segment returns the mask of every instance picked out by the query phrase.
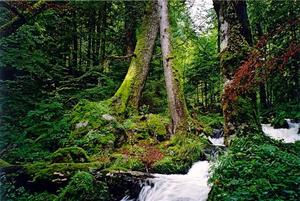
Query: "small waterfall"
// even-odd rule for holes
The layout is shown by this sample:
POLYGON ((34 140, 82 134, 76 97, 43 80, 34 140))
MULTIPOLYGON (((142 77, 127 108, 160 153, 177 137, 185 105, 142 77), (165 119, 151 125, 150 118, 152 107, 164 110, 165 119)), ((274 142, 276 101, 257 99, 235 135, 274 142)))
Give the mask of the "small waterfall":
MULTIPOLYGON (((140 193, 137 199, 130 199, 129 196, 125 196, 121 201, 203 201, 207 200, 211 188, 208 184, 210 163, 207 161, 199 161, 194 163, 190 169, 187 174, 173 174, 169 175, 159 174, 153 174, 154 178, 150 178, 146 180, 140 193)), ((209 140, 216 146, 224 146, 224 141, 223 136, 219 138, 210 138, 209 140)))
POLYGON ((141 191, 137 200, 140 201, 204 201, 207 199, 210 188, 207 183, 208 179, 209 164, 208 161, 199 161, 194 164, 186 175, 173 174, 173 175, 154 174, 155 178, 148 179, 149 184, 144 186, 141 191))
POLYGON ((284 143, 293 143, 296 141, 300 140, 300 136, 298 133, 300 125, 300 123, 296 123, 289 119, 286 119, 289 126, 289 128, 288 129, 284 128, 276 129, 271 126, 271 124, 262 124, 262 129, 265 134, 270 137, 277 140, 283 140, 284 143))

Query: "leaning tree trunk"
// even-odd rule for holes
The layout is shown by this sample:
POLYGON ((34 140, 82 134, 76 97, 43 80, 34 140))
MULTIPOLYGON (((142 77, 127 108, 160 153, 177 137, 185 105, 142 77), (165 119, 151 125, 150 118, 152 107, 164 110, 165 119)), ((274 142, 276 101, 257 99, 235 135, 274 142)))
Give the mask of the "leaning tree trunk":
POLYGON ((112 99, 112 103, 116 112, 121 113, 132 111, 136 111, 138 109, 138 105, 141 95, 143 89, 146 81, 149 70, 150 64, 149 66, 152 56, 155 42, 158 32, 158 19, 157 4, 152 2, 148 9, 146 14, 143 19, 140 32, 137 35, 137 41, 134 52, 134 55, 131 61, 127 74, 118 90, 115 94, 112 99))
POLYGON ((224 126, 225 142, 228 146, 232 137, 236 135, 246 134, 256 132, 259 127, 259 121, 257 115, 257 111, 255 97, 255 93, 251 92, 247 92, 234 98, 235 101, 229 101, 230 94, 228 94, 230 88, 235 88, 232 85, 232 81, 235 75, 234 74, 237 69, 241 64, 242 60, 246 57, 250 50, 250 46, 252 43, 252 39, 247 14, 246 1, 238 1, 214 0, 214 7, 218 16, 219 30, 220 58, 221 68, 224 79, 224 91, 222 97, 222 107, 224 118, 224 126))
POLYGON ((170 130, 172 134, 182 131, 187 127, 188 113, 185 101, 182 87, 180 81, 179 69, 177 69, 173 62, 172 62, 174 58, 172 54, 171 46, 170 41, 170 28, 168 16, 168 0, 158 0, 159 4, 160 20, 160 32, 161 48, 163 60, 164 73, 167 93, 168 99, 168 103, 172 121, 170 130))

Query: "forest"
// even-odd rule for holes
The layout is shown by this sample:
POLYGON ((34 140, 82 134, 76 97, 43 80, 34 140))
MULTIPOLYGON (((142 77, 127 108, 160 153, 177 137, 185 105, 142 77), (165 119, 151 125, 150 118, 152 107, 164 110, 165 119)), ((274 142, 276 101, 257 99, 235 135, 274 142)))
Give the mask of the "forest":
POLYGON ((38 0, 30 1, 18 0, 12 1, 0 0, 0 200, 7 201, 191 201, 300 200, 300 0, 290 0, 109 0, 87 1, 74 0, 56 1, 38 0))

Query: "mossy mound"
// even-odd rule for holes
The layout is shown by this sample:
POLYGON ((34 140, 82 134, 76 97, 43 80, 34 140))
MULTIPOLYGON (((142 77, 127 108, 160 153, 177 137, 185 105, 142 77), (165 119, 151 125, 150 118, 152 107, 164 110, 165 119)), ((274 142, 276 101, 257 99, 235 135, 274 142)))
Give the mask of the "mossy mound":
POLYGON ((169 142, 164 144, 162 147, 165 157, 153 164, 153 168, 154 172, 170 174, 173 173, 186 173, 191 166, 193 162, 201 160, 205 158, 204 151, 205 147, 207 147, 209 143, 205 138, 198 136, 193 135, 185 136, 176 136, 176 135, 171 138, 169 142))
POLYGON ((72 131, 69 137, 69 144, 79 146, 83 148, 92 154, 100 152, 104 149, 113 149, 115 145, 119 139, 123 134, 121 125, 116 118, 111 115, 113 113, 110 109, 110 105, 108 101, 98 102, 92 102, 84 100, 75 106, 72 112, 71 117, 72 131))
POLYGON ((108 189, 107 185, 103 182, 95 181, 93 175, 87 172, 79 171, 72 177, 70 182, 69 183, 61 192, 58 197, 55 201, 104 201, 109 200, 109 195, 107 189, 108 189))
POLYGON ((89 162, 90 160, 85 150, 79 147, 68 147, 66 148, 61 148, 56 151, 51 155, 51 159, 53 163, 80 163, 89 162))
POLYGON ((140 115, 132 116, 132 117, 125 120, 123 124, 125 130, 130 133, 134 133, 138 140, 146 139, 150 137, 154 137, 158 140, 161 141, 166 139, 167 137, 166 125, 169 123, 169 119, 167 117, 157 114, 149 114, 145 115, 140 115))

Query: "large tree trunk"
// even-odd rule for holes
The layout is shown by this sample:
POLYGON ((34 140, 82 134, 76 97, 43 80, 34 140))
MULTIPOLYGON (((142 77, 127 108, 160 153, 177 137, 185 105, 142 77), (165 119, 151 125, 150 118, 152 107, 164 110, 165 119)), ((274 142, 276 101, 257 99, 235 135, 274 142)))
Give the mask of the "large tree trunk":
POLYGON ((176 66, 172 63, 173 58, 170 41, 170 28, 168 16, 168 0, 158 0, 159 4, 160 11, 160 34, 162 55, 163 59, 164 73, 165 78, 169 109, 170 111, 172 122, 171 127, 172 125, 171 131, 173 135, 177 131, 182 131, 187 127, 188 113, 180 80, 179 69, 176 69, 176 66))
POLYGON ((115 94, 112 99, 112 103, 117 113, 122 113, 127 112, 132 110, 134 111, 138 109, 138 105, 141 95, 149 70, 149 66, 152 56, 155 42, 158 32, 158 19, 157 4, 152 2, 151 1, 151 5, 147 11, 146 15, 144 16, 140 31, 137 36, 137 41, 134 52, 134 56, 131 61, 127 74, 118 90, 115 94))
POLYGON ((230 101, 225 98, 229 96, 227 89, 231 87, 231 81, 237 68, 241 65, 242 60, 246 57, 250 49, 249 48, 252 43, 252 39, 246 9, 246 1, 238 1, 214 0, 214 7, 217 13, 219 25, 220 60, 222 72, 224 77, 224 90, 222 98, 222 106, 224 118, 224 126, 225 142, 228 146, 232 137, 236 135, 254 132, 259 128, 259 121, 257 115, 257 110, 255 98, 255 94, 252 92, 247 92, 246 95, 241 95, 235 98, 236 101, 230 101))

